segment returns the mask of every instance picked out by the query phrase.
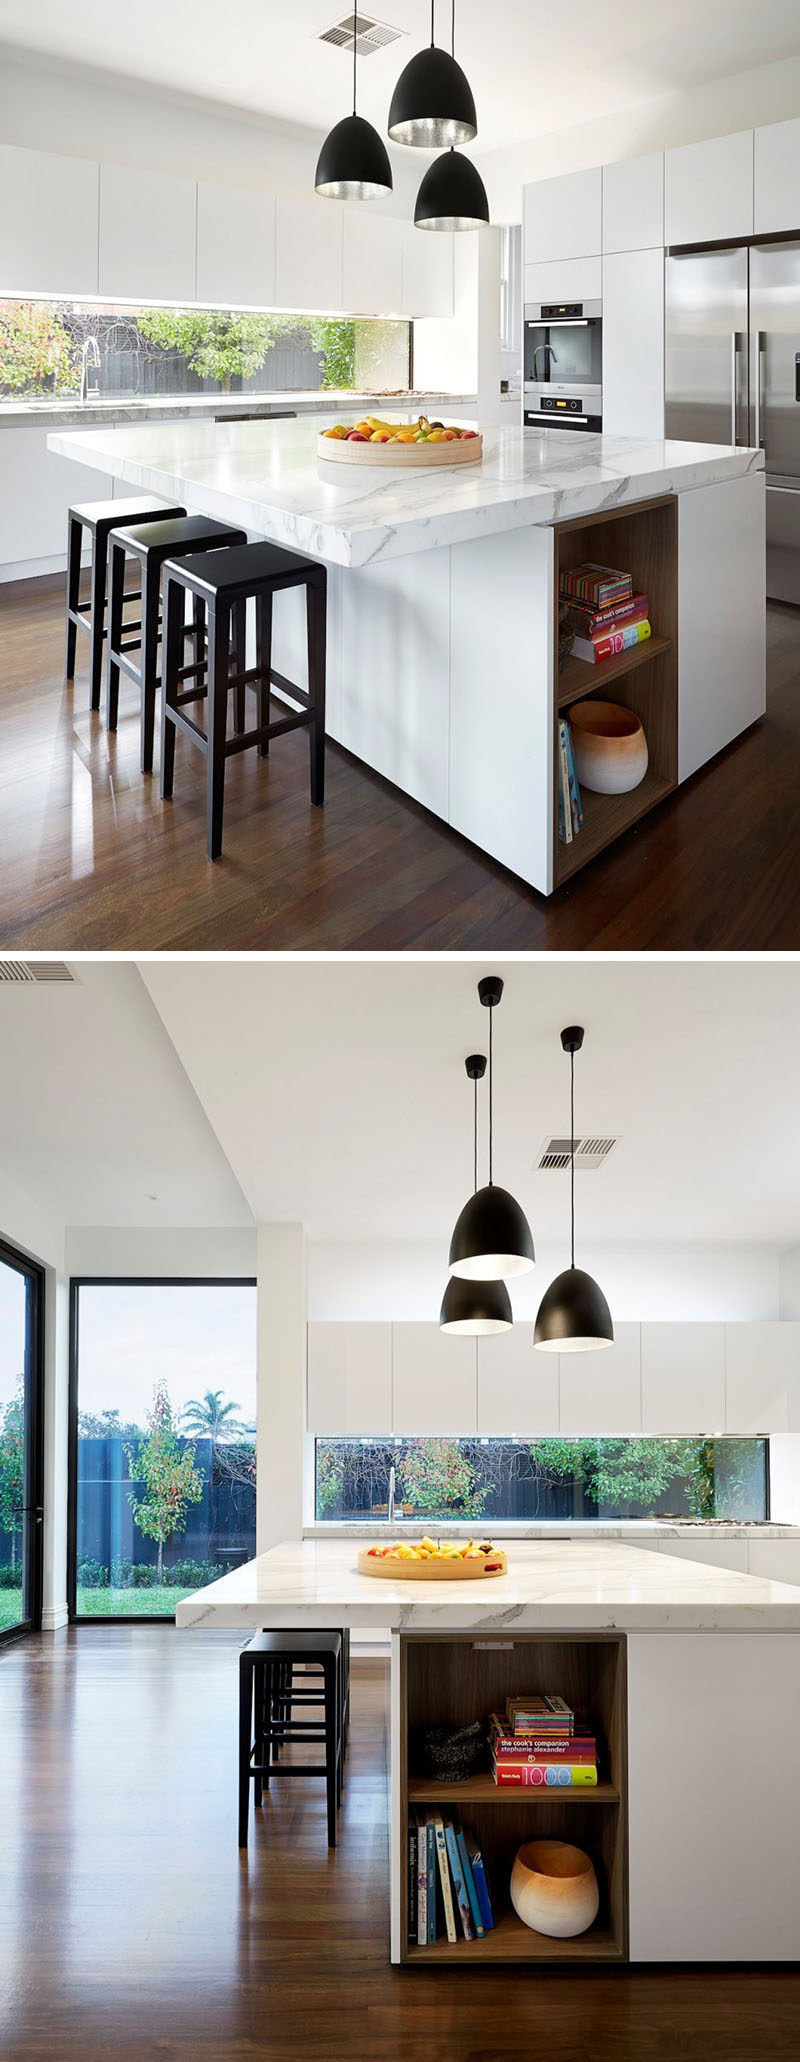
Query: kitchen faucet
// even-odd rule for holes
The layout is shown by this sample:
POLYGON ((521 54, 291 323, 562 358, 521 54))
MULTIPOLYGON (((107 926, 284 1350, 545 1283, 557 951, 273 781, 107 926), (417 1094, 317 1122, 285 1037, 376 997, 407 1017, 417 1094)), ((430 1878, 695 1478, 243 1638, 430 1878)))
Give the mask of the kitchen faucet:
POLYGON ((395 1466, 391 1465, 389 1475, 388 1500, 387 1523, 390 1527, 394 1525, 395 1519, 395 1489, 396 1485, 395 1466))
POLYGON ((99 384, 100 354, 96 338, 92 334, 85 339, 82 349, 80 397, 82 403, 90 397, 99 396, 100 388, 99 384), (90 363, 93 376, 90 379, 90 363))

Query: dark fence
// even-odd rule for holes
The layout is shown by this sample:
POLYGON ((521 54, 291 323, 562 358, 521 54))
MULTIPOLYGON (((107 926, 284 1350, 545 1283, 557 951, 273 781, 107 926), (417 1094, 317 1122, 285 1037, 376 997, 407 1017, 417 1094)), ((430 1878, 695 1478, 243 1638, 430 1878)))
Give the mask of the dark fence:
POLYGON ((178 351, 149 358, 141 349, 104 350, 100 379, 103 397, 168 397, 192 395, 216 395, 228 391, 235 394, 318 389, 323 381, 323 354, 299 345, 279 345, 269 350, 260 368, 246 378, 236 375, 231 380, 229 390, 224 390, 217 381, 200 377, 188 367, 185 358, 178 351))
MULTIPOLYGON (((78 1445, 78 1562, 89 1560, 111 1572, 114 1565, 129 1561, 140 1566, 156 1566, 158 1544, 144 1536, 136 1525, 130 1503, 131 1479, 123 1440, 109 1437, 79 1437, 78 1445)), ((200 1562, 217 1561, 221 1569, 240 1558, 250 1558, 255 1552, 255 1482, 231 1480, 218 1460, 212 1480, 212 1453, 210 1439, 178 1441, 182 1452, 188 1444, 195 1447, 195 1464, 204 1481, 201 1500, 187 1507, 185 1529, 174 1534, 164 1546, 164 1568, 188 1559, 200 1562)))

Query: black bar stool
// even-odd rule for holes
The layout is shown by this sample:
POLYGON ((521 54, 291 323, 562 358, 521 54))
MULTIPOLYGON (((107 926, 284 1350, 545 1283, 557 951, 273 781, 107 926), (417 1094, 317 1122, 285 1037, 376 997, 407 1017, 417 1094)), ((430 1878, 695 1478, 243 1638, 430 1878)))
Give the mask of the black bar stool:
MULTIPOLYGON (((155 500, 150 495, 125 499, 99 501, 71 506, 68 512, 67 562, 66 647, 65 675, 68 680, 74 679, 78 627, 87 631, 91 639, 90 666, 90 707, 99 710, 101 697, 103 643, 106 636, 105 622, 108 537, 118 525, 134 522, 138 524, 186 514, 185 509, 155 500), (92 547, 90 599, 83 603, 79 601, 83 529, 91 533, 92 547)), ((126 599, 139 600, 139 593, 130 593, 126 599)))
MULTIPOLYGON (((162 568, 168 560, 179 559, 183 553, 197 554, 245 543, 245 532, 215 520, 182 514, 143 525, 113 527, 108 538, 110 565, 107 712, 108 729, 117 729, 120 669, 125 672, 141 687, 141 739, 140 764, 142 772, 152 771, 155 710, 158 681, 158 647, 160 635, 160 593, 162 568), (135 557, 140 565, 142 610, 139 636, 126 639, 123 615, 126 557, 135 557), (133 651, 141 652, 141 665, 134 665, 129 655, 133 651)), ((203 623, 198 610, 194 626, 196 660, 201 658, 204 647, 203 623)))
POLYGON ((341 1793, 343 1741, 341 1716, 342 1638, 339 1631, 258 1632, 240 1653, 238 1828, 239 1846, 248 1845, 250 1785, 255 1787, 254 1801, 257 1806, 273 1775, 326 1778, 328 1847, 336 1846, 336 1812, 341 1793), (322 1762, 295 1762, 278 1759, 282 1747, 310 1743, 324 1743, 326 1759, 322 1762), (322 1718, 294 1718, 294 1705, 322 1708, 322 1718), (294 1676, 297 1667, 316 1672, 317 1681, 294 1676))
POLYGON ((225 761, 233 754, 257 744, 260 756, 267 757, 271 738, 300 727, 309 728, 311 803, 322 806, 324 796, 326 619, 327 574, 324 565, 265 542, 165 565, 165 659, 163 668, 161 793, 165 799, 173 795, 175 732, 180 729, 205 751, 207 763, 207 852, 211 861, 221 856, 225 761), (281 590, 305 585, 307 598, 308 692, 288 680, 272 666, 272 597, 281 590), (256 666, 230 673, 230 613, 253 597, 256 604, 256 666), (180 669, 181 637, 187 589, 208 611, 208 661, 180 669), (246 732, 235 706, 235 736, 227 738, 227 701, 229 689, 241 695, 248 684, 257 691, 257 727, 246 732), (299 710, 270 720, 270 683, 301 705, 299 710), (184 712, 186 704, 208 698, 207 733, 184 712), (180 693, 180 678, 196 672, 198 683, 180 693))

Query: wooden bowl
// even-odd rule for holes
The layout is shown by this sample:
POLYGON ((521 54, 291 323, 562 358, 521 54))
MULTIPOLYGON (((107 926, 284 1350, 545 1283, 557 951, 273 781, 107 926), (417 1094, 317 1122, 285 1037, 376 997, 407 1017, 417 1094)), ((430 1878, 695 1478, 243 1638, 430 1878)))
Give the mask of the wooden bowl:
POLYGON ((511 1902, 519 1918, 533 1931, 552 1938, 570 1938, 585 1932, 596 1918, 599 1906, 599 1890, 591 1858, 576 1846, 556 1840, 538 1840, 526 1844, 519 1849, 513 1865, 510 1888, 511 1902))
POLYGON ((380 1579, 405 1580, 472 1581, 490 1579, 507 1573, 507 1557, 499 1550, 493 1551, 490 1557, 467 1562, 462 1559, 438 1561, 434 1560, 412 1561, 396 1556, 372 1557, 368 1549, 361 1549, 358 1554, 358 1570, 360 1574, 380 1579))
POLYGON ((396 470, 481 463, 483 452, 483 440, 481 435, 462 441, 433 444, 429 443, 409 444, 349 443, 343 439, 329 438, 323 433, 318 433, 318 457, 328 462, 389 468, 396 470))
POLYGON ((580 785, 600 794, 622 794, 636 788, 644 778, 648 765, 647 741, 641 721, 634 711, 608 701, 593 699, 573 705, 569 711, 576 774, 580 785))

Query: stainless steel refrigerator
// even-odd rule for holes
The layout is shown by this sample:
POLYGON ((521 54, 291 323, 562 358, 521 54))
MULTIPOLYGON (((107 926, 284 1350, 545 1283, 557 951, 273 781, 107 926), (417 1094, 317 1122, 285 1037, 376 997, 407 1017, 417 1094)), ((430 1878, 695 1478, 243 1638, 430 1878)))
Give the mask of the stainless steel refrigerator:
POLYGON ((800 240, 668 255, 666 273, 666 436, 691 441, 730 443, 764 448, 767 474, 767 594, 800 605, 800 240))

